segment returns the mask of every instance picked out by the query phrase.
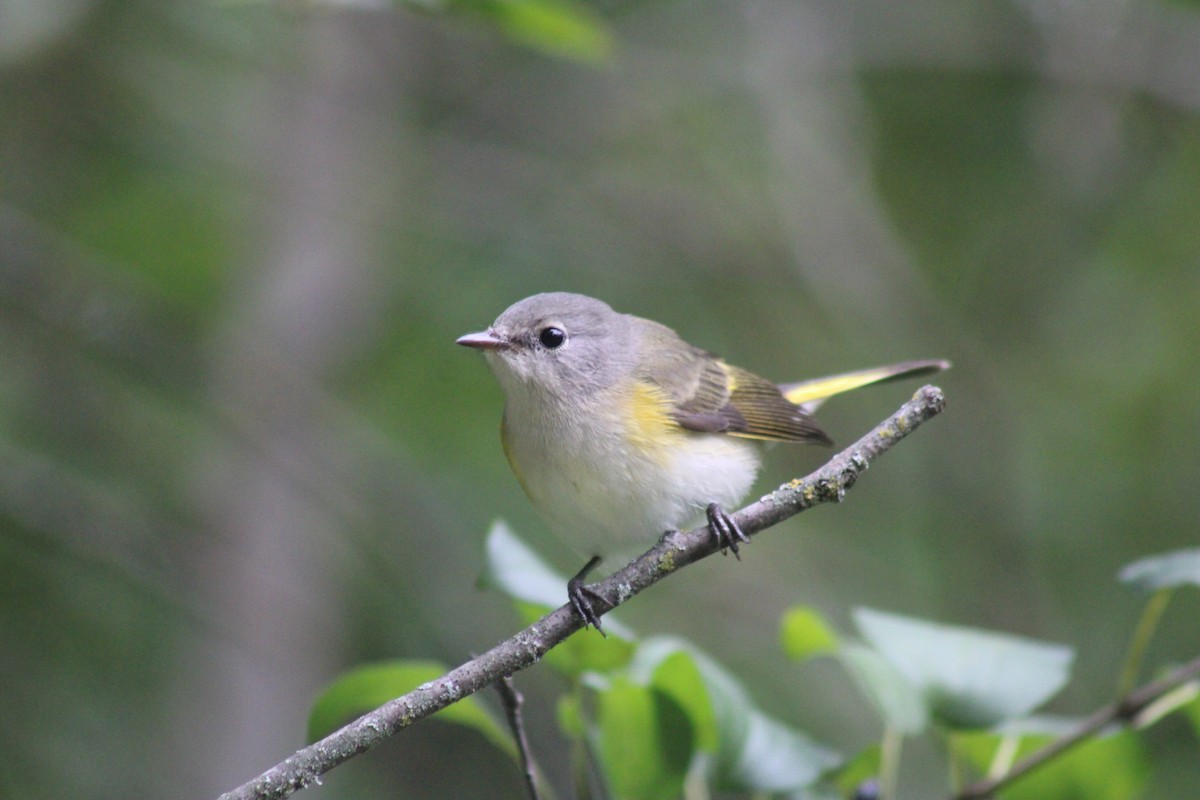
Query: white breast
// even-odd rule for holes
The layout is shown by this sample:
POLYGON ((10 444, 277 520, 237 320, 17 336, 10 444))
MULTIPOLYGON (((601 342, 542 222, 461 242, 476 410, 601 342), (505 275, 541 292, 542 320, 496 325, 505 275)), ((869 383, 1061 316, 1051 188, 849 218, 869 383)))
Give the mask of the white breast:
POLYGON ((705 507, 714 501, 732 510, 748 493, 760 464, 757 446, 752 441, 724 435, 692 433, 681 429, 659 442, 633 445, 611 404, 598 412, 594 406, 566 417, 557 407, 531 402, 513 403, 511 397, 505 411, 505 446, 510 462, 531 500, 555 533, 585 558, 598 554, 611 561, 620 556, 637 554, 667 530, 686 527, 702 520, 705 507))

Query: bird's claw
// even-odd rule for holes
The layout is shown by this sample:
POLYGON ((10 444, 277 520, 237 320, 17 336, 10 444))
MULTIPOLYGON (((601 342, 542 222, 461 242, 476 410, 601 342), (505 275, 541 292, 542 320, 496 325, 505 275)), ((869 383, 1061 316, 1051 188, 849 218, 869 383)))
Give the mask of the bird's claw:
POLYGON ((569 601, 573 609, 583 622, 585 627, 591 624, 601 635, 606 637, 600 622, 600 616, 595 609, 596 602, 603 606, 607 606, 607 601, 601 596, 584 583, 584 579, 601 560, 599 556, 593 556, 577 574, 567 582, 567 590, 569 601))
POLYGON ((741 528, 725 510, 717 503, 710 503, 706 509, 706 515, 710 529, 723 555, 729 550, 740 560, 739 543, 748 543, 750 539, 741 528))

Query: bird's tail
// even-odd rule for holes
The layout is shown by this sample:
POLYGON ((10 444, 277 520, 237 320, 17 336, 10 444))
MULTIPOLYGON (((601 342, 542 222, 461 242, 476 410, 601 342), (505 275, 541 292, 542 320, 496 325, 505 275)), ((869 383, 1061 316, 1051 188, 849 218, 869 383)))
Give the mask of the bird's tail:
POLYGON ((952 364, 945 360, 920 360, 906 362, 781 385, 780 390, 789 401, 804 408, 808 413, 814 411, 829 397, 880 382, 935 373, 949 368, 952 364))

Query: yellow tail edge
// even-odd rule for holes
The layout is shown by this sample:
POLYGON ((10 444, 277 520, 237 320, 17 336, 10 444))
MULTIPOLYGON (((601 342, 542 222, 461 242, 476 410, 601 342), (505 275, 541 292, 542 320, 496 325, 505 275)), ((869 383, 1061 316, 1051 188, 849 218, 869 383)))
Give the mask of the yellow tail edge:
POLYGON ((935 373, 950 368, 951 362, 944 360, 920 360, 912 361, 781 385, 780 390, 789 401, 797 405, 814 406, 826 398, 876 383, 935 373))

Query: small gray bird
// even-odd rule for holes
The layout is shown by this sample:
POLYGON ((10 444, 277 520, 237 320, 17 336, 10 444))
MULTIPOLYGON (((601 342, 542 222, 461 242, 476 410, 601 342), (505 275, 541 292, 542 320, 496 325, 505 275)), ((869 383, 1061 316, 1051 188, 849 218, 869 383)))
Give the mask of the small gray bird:
POLYGON ((950 365, 942 360, 913 361, 785 385, 775 384, 683 341, 673 330, 657 322, 617 312, 598 299, 571 293, 544 293, 521 300, 502 313, 488 330, 459 337, 458 344, 482 350, 506 397, 501 434, 505 454, 524 491, 551 528, 590 562, 568 584, 569 599, 585 622, 601 629, 595 599, 582 580, 601 560, 648 544, 663 533, 706 518, 721 547, 734 551, 748 539, 723 509, 738 504, 748 493, 761 465, 760 444, 772 441, 832 444, 810 415, 824 398, 877 382, 939 371, 950 365))

